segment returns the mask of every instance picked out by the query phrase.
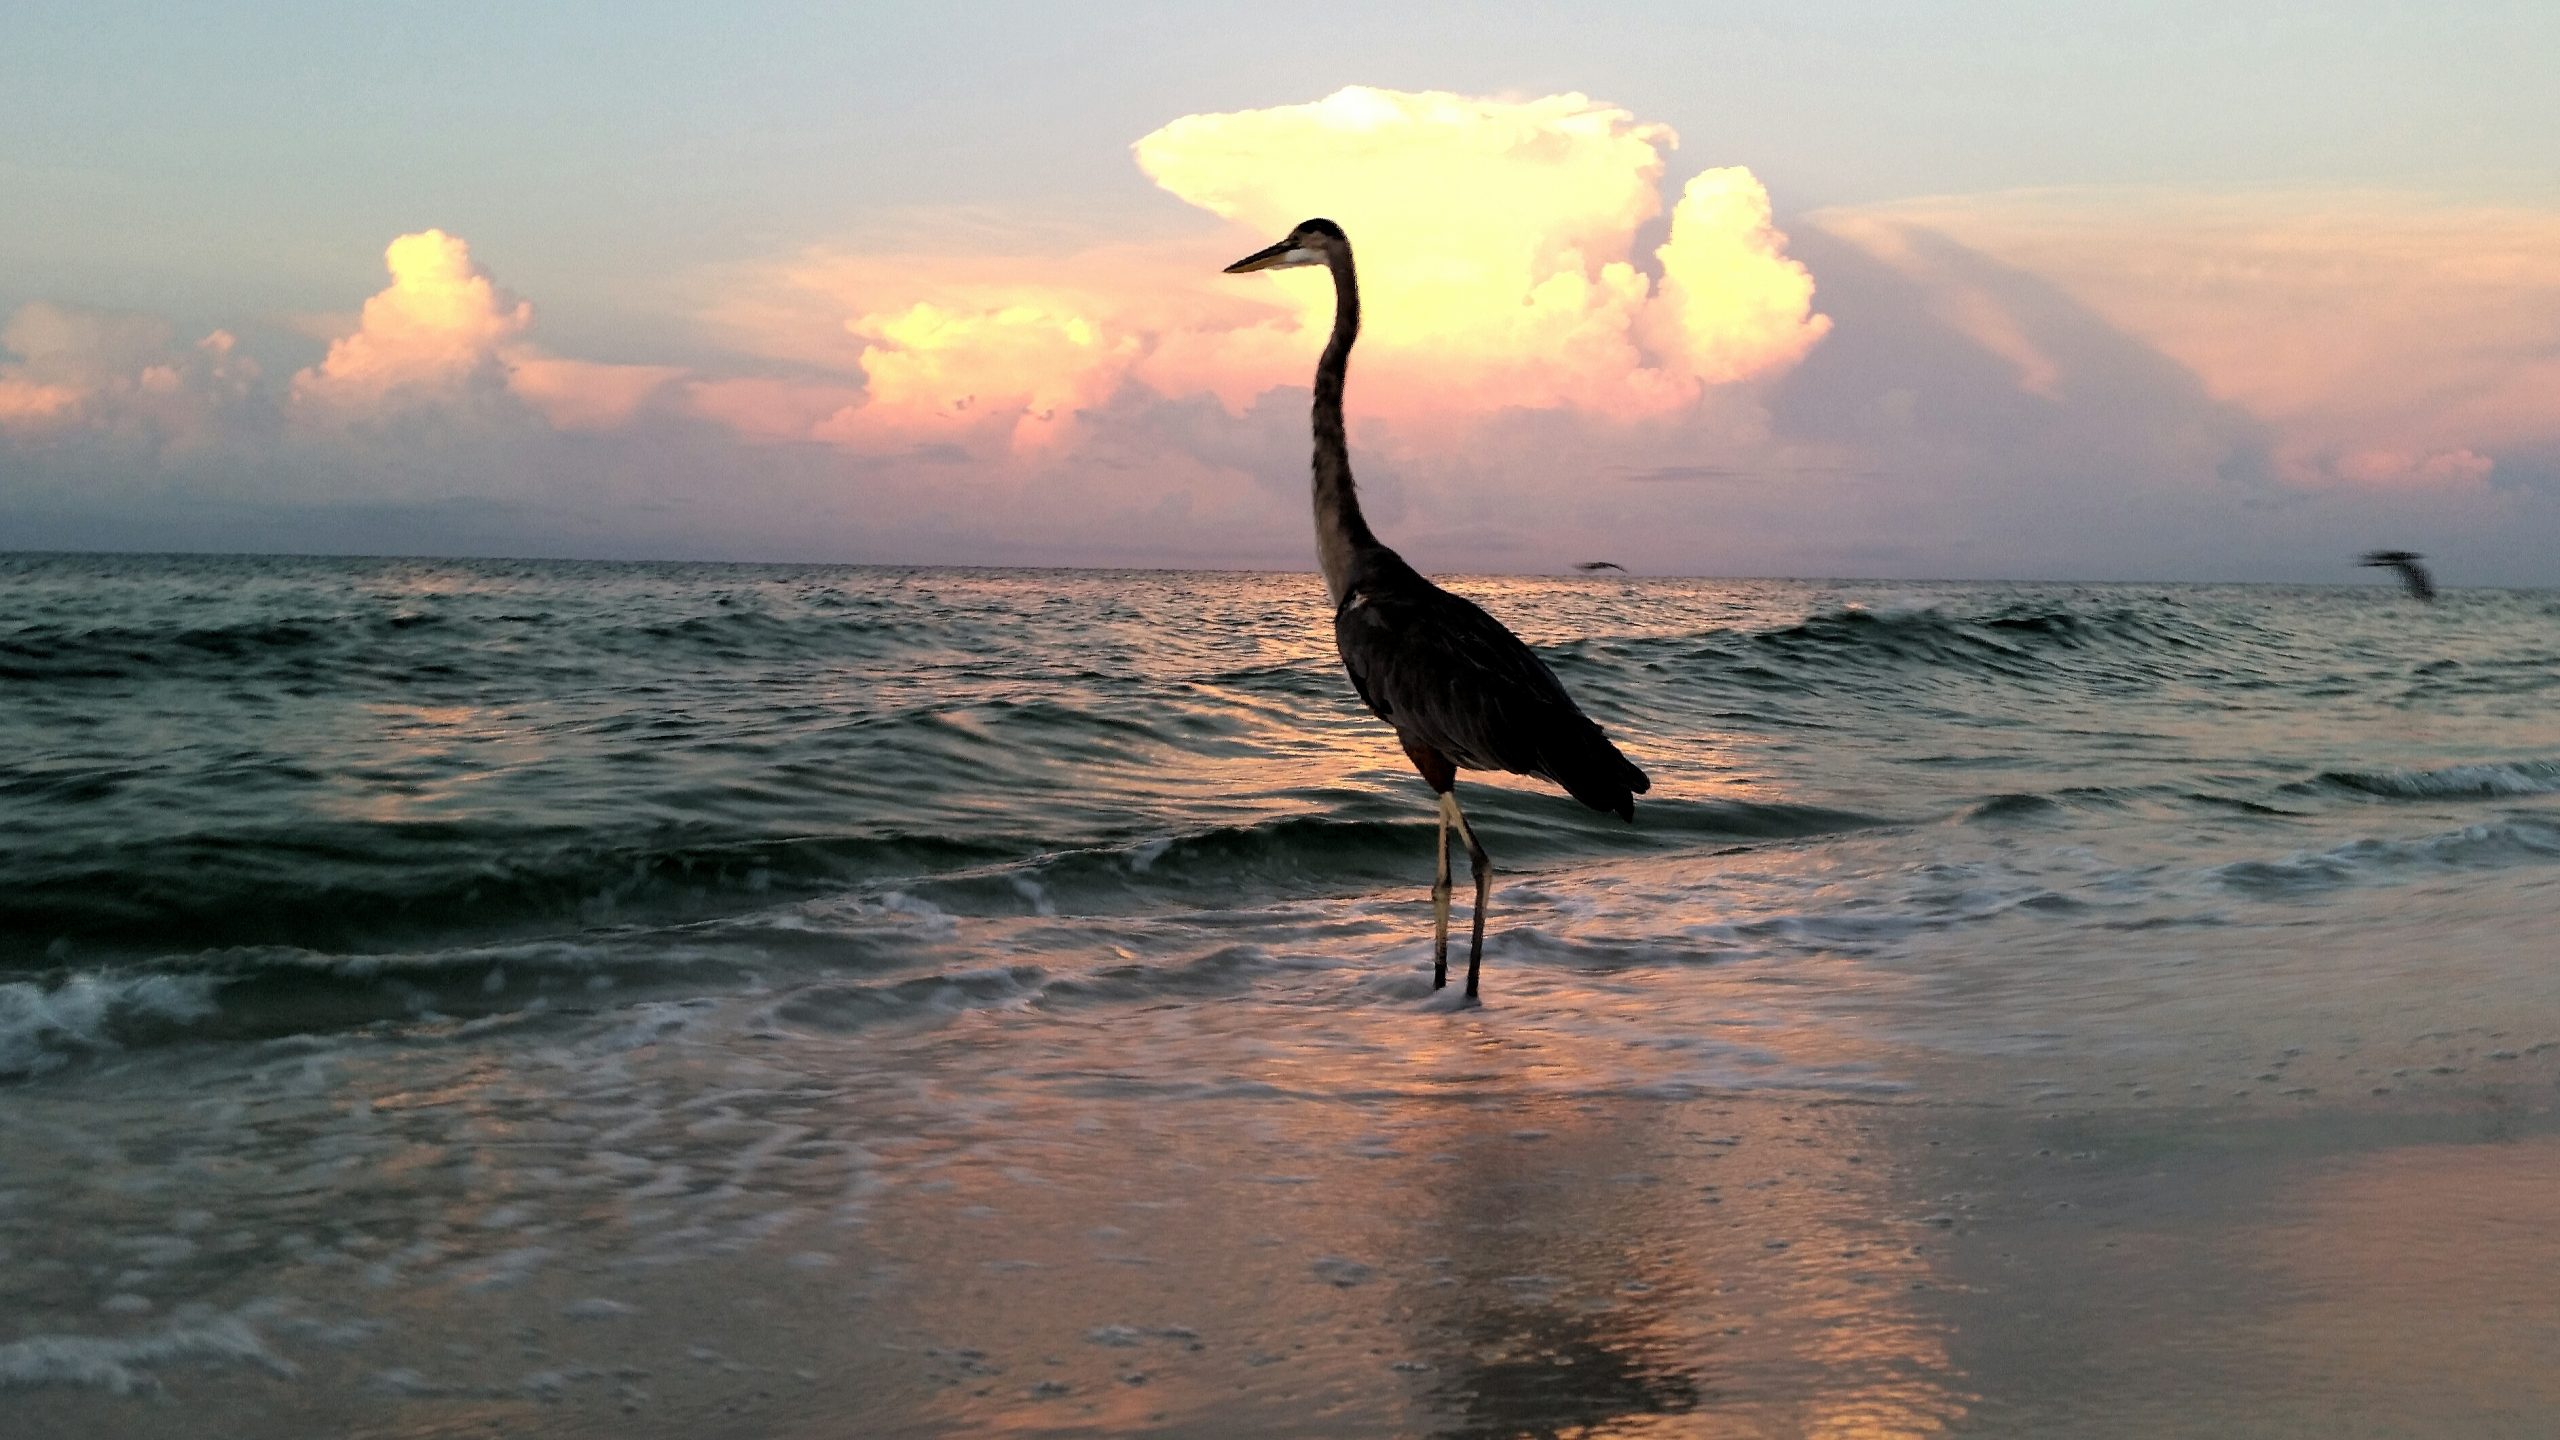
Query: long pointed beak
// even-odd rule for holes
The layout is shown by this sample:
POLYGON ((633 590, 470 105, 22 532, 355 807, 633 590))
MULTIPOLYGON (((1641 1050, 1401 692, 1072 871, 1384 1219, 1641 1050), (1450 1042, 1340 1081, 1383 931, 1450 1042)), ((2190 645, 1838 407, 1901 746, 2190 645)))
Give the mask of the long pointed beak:
POLYGON ((1268 268, 1282 263, 1292 249, 1290 240, 1284 240, 1237 261, 1224 268, 1224 273, 1233 274, 1247 273, 1268 268))

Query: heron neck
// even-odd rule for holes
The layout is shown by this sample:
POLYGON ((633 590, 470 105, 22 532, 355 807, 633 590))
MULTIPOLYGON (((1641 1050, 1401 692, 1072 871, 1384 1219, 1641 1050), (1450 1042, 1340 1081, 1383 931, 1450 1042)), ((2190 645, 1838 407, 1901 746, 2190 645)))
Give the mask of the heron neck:
POLYGON ((1354 266, 1347 244, 1338 241, 1330 249, 1329 265, 1336 291, 1336 309, 1331 336, 1316 370, 1312 416, 1314 442, 1312 494, 1319 564, 1335 605, 1342 603, 1357 553, 1377 544, 1362 515, 1348 458, 1343 405, 1348 359, 1360 326, 1360 307, 1354 266))

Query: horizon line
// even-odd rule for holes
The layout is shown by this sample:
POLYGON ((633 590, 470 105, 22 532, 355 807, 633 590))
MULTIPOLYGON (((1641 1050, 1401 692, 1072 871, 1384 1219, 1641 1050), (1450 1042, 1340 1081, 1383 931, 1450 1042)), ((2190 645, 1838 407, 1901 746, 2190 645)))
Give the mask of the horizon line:
MULTIPOLYGON (((487 563, 646 566, 733 566, 779 569, 832 569, 1270 575, 1317 576, 1315 566, 1129 564, 755 559, 660 556, 591 556, 528 554, 442 554, 314 550, 292 551, 0 547, 0 558, 116 557, 170 559, 329 560, 401 561, 450 564, 487 563)), ((1881 583, 1939 585, 2204 585, 2246 587, 2396 588, 2398 581, 2380 576, 2347 575, 2335 581, 2141 578, 2107 579, 2065 576, 1854 575, 1760 574, 1623 570, 1608 578, 1576 572, 1564 570, 1445 570, 1430 573, 1462 577, 1586 579, 1599 584, 1657 580, 1749 581, 1806 584, 1881 583)), ((2528 592, 2560 589, 2560 585, 2438 585, 2439 590, 2512 591, 2528 592)))

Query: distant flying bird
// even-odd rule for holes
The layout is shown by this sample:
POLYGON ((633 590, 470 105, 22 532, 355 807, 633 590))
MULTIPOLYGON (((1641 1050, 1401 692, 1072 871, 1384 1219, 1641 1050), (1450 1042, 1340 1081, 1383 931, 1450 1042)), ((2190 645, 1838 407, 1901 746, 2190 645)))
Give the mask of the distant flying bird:
POLYGON ((1604 570, 1625 572, 1625 567, 1614 562, 1602 561, 1586 561, 1576 563, 1576 569, 1587 572, 1594 572, 1604 570))
POLYGON ((2379 550, 2366 553, 2358 564, 2364 567, 2389 568, 2397 571, 2409 594, 2420 601, 2432 601, 2435 597, 2435 588, 2428 572, 2419 562, 2423 557, 2417 553, 2401 550, 2379 550))
POLYGON ((1453 825, 1468 848, 1476 890, 1465 996, 1477 997, 1492 866, 1452 793, 1456 769, 1499 770, 1547 778, 1589 807, 1632 821, 1634 795, 1649 790, 1649 779, 1579 710, 1551 671, 1525 644, 1475 604, 1429 582, 1374 536, 1362 516, 1348 458, 1343 413, 1347 361, 1359 329, 1359 301, 1351 247, 1339 225, 1314 218, 1298 225, 1286 239, 1226 267, 1228 274, 1319 264, 1329 267, 1336 294, 1336 316, 1314 380, 1312 493, 1319 563, 1332 604, 1338 650, 1357 692, 1370 709, 1394 728, 1408 758, 1437 795, 1440 820, 1434 930, 1435 988, 1446 986, 1450 894, 1449 831, 1453 825))

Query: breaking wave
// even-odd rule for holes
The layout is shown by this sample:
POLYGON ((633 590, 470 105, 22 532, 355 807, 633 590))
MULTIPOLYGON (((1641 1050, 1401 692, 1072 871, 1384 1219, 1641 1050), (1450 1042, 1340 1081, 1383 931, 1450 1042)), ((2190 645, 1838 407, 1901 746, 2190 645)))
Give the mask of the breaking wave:
POLYGON ((2560 794, 2560 761, 2531 760, 2450 766, 2438 769, 2325 770, 2317 778, 2317 784, 2385 799, 2503 798, 2560 794))

